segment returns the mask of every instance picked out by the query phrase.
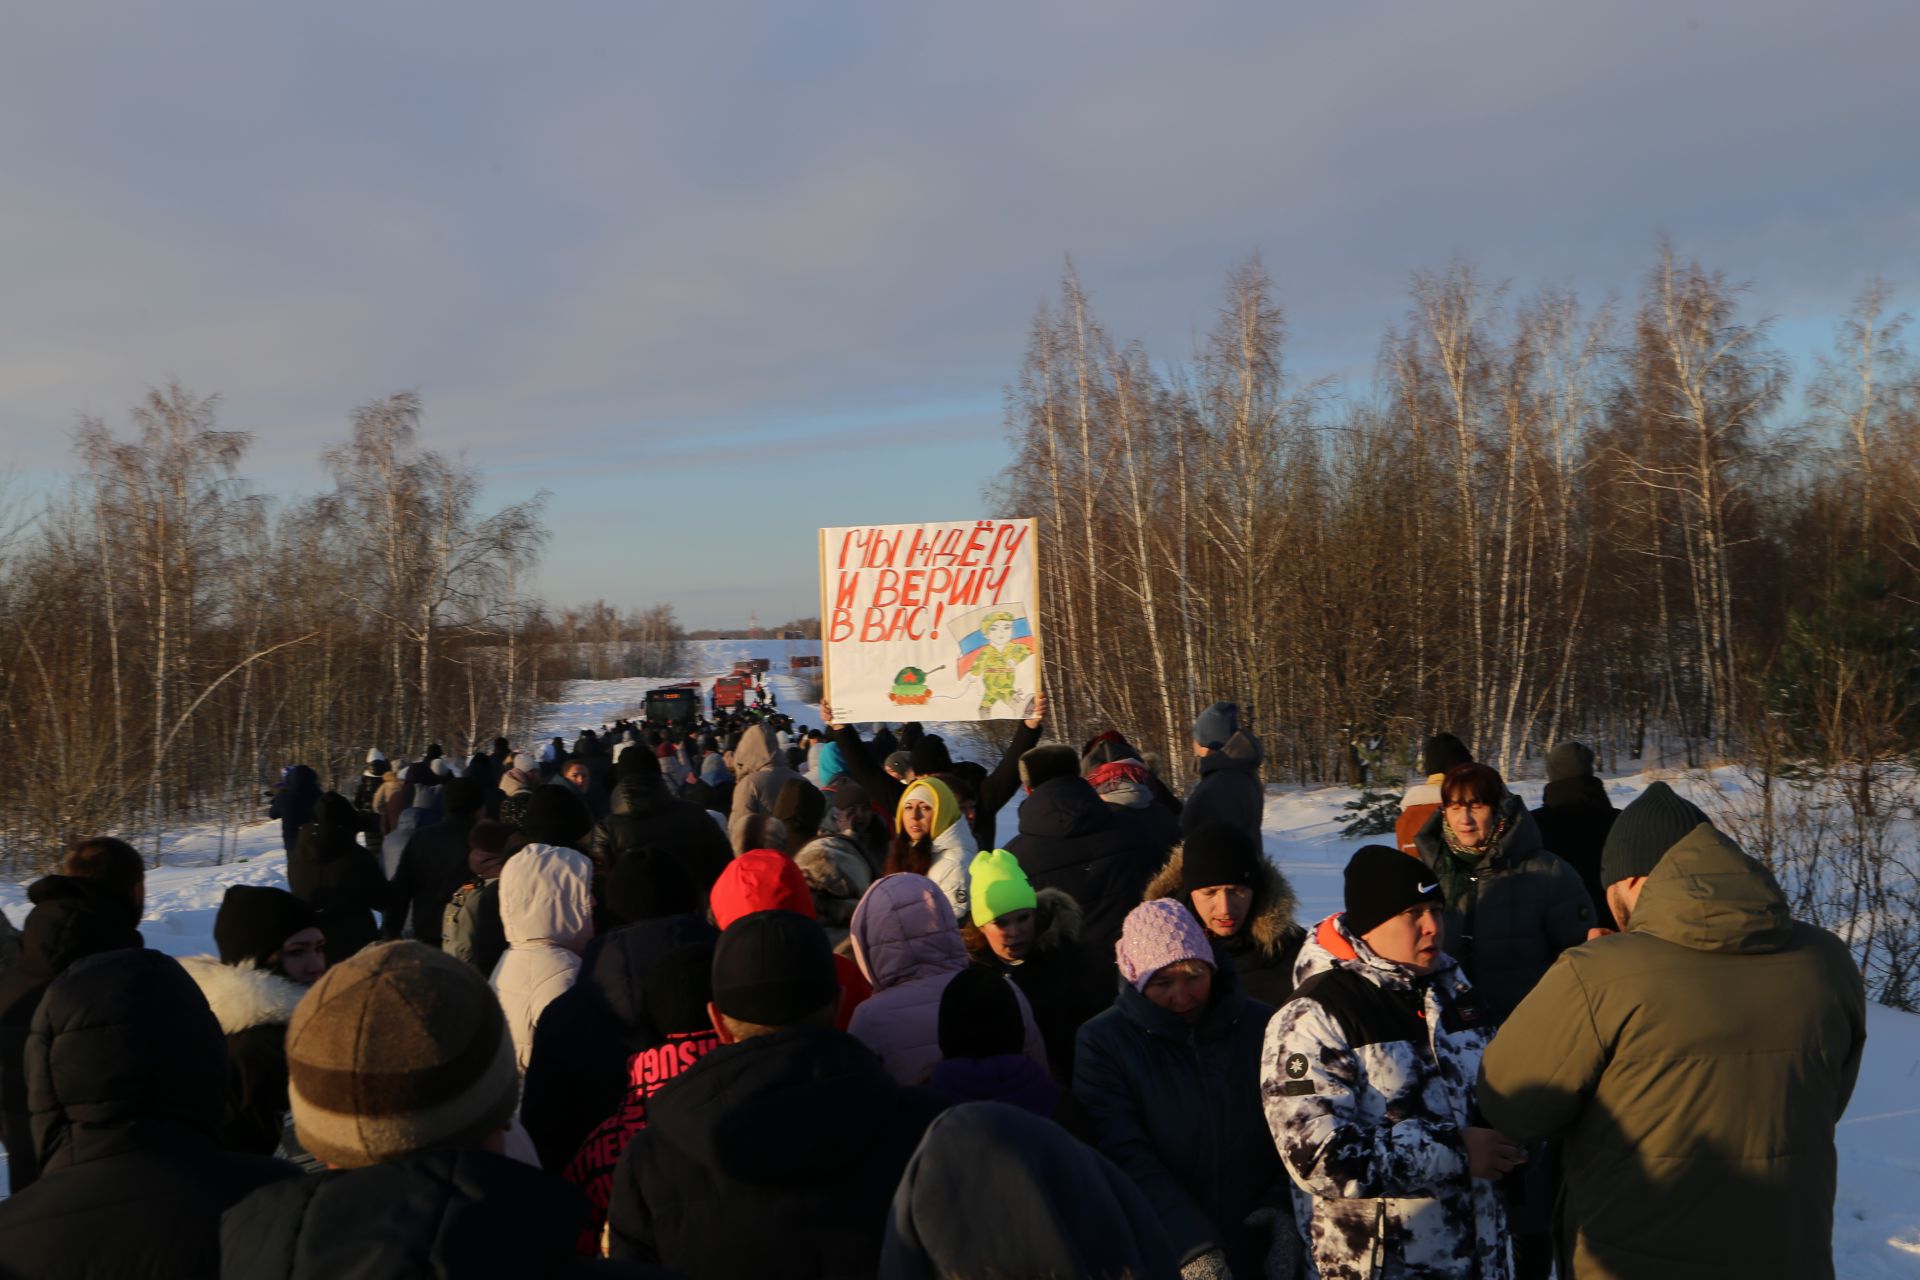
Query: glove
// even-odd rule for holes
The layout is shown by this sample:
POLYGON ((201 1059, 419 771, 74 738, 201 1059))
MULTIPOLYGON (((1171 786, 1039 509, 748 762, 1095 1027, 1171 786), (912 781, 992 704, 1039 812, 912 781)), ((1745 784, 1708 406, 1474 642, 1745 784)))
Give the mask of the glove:
POLYGON ((1233 1280, 1223 1251, 1216 1248, 1196 1256, 1182 1266, 1181 1273, 1182 1280, 1233 1280))
POLYGON ((1245 1225, 1252 1228, 1266 1227, 1271 1233, 1270 1245, 1263 1266, 1263 1280, 1298 1280, 1304 1273, 1304 1246, 1291 1215, 1278 1207, 1267 1206, 1257 1209, 1245 1219, 1245 1225))

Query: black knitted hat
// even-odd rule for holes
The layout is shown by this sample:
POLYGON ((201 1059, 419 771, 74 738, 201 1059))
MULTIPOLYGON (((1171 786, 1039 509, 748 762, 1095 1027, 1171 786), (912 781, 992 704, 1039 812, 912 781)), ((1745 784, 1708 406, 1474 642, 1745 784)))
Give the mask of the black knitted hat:
POLYGON ((1601 855, 1601 883, 1604 888, 1629 877, 1650 875, 1665 853, 1699 825, 1711 821, 1701 809, 1672 790, 1665 781, 1656 781, 1620 812, 1606 838, 1601 855))
POLYGON ((1022 1053, 1025 1037, 1024 1026, 1013 987, 1006 978, 987 969, 970 966, 952 976, 940 1000, 937 1029, 939 1047, 944 1058, 985 1058, 1022 1053))
POLYGON ((289 892, 275 887, 239 884, 228 887, 216 915, 212 931, 221 962, 232 966, 250 962, 264 968, 267 957, 282 947, 288 937, 303 930, 318 927, 319 919, 313 908, 289 892))
POLYGON ((1346 866, 1344 882, 1346 927, 1353 936, 1362 936, 1402 912, 1422 902, 1443 902, 1438 877, 1421 861, 1386 845, 1367 845, 1356 852, 1346 866))
POLYGON ((1195 890, 1222 885, 1255 885, 1262 854, 1260 848, 1244 829, 1217 822, 1209 822, 1198 826, 1184 841, 1182 859, 1182 891, 1189 894, 1195 890))
POLYGON ((767 1027, 788 1027, 827 1007, 840 990, 832 952, 822 927, 815 921, 792 911, 766 910, 740 917, 730 924, 715 947, 712 971, 713 1003, 725 1016, 767 1027))
POLYGON ((592 815, 583 797, 566 785, 547 784, 536 789, 521 816, 519 826, 531 842, 571 848, 585 840, 593 825, 592 815))

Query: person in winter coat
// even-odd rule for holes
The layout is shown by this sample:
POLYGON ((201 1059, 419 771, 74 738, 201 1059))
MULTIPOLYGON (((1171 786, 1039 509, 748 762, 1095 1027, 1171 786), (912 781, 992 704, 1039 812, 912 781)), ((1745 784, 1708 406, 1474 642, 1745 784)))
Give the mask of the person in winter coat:
POLYGON ((384 877, 389 881, 397 874, 406 848, 415 833, 437 823, 439 815, 433 810, 409 807, 401 812, 389 831, 382 837, 379 849, 379 864, 384 877))
POLYGON ((690 1280, 774 1275, 796 1279, 874 1275, 890 1203, 905 1166, 941 1103, 922 1090, 898 1086, 865 1048, 831 1025, 838 988, 830 950, 817 924, 790 911, 762 911, 740 918, 723 932, 713 957, 710 1014, 720 1043, 651 1099, 647 1127, 635 1135, 619 1161, 609 1213, 611 1256, 660 1263, 690 1280))
POLYGON ((289 890, 315 909, 328 940, 329 957, 335 963, 373 941, 379 931, 373 913, 387 905, 387 886, 376 857, 359 843, 359 828, 350 804, 335 792, 327 792, 317 801, 313 820, 301 829, 299 840, 287 861, 287 878, 289 890))
POLYGON ((1019 834, 1007 844, 1036 890, 1057 887, 1078 903, 1085 915, 1082 937, 1086 947, 1097 954, 1110 955, 1129 911, 1141 901, 1143 890, 1169 854, 1168 848, 1151 843, 1144 832, 1104 803, 1080 773, 1078 754, 1069 746, 1051 745, 1030 750, 1021 760, 1021 773, 1029 792, 1019 811, 1019 834))
POLYGON ((269 806, 268 817, 281 821, 283 848, 290 856, 294 850, 300 828, 310 821, 321 792, 317 773, 307 765, 297 764, 289 767, 269 806))
MULTIPOLYGON (((783 910, 815 919, 813 897, 804 876, 794 861, 772 849, 745 850, 728 868, 714 888, 710 908, 711 919, 722 931, 743 916, 766 910, 783 910)), ((873 993, 871 982, 850 954, 835 953, 834 966, 842 990, 834 1025, 841 1030, 847 1030, 856 1011, 873 993)))
POLYGON ((628 770, 613 790, 609 817, 594 828, 586 850, 594 862, 597 875, 605 876, 623 857, 649 849, 660 849, 678 859, 700 898, 697 915, 704 915, 706 897, 733 855, 726 836, 699 805, 671 797, 659 772, 657 758, 638 748, 625 754, 622 763, 628 770))
POLYGON ((530 793, 518 821, 518 828, 529 843, 549 844, 585 853, 594 823, 591 812, 576 790, 561 784, 546 784, 530 793))
POLYGON ((1542 805, 1531 812, 1545 845, 1577 871, 1594 907, 1597 928, 1617 930, 1600 878, 1601 854, 1617 815, 1604 785, 1594 774, 1594 753, 1583 744, 1571 741, 1558 744, 1546 757, 1547 778, 1542 805))
POLYGON ((26 1049, 32 1022, 49 984, 82 958, 99 953, 144 946, 138 928, 144 896, 144 868, 137 850, 110 836, 78 841, 61 864, 62 872, 41 878, 27 888, 31 909, 22 927, 20 952, 0 979, 0 1142, 8 1151, 10 1184, 16 1193, 32 1183, 38 1172, 26 1069, 26 1049))
POLYGON ((1053 1077, 1062 1084, 1070 1084, 1077 1033, 1083 1024, 1112 1005, 1115 969, 1106 955, 1088 950, 1081 941, 1083 915, 1077 903, 1059 889, 1034 890, 1014 856, 1004 849, 981 854, 972 864, 970 916, 960 925, 972 966, 1010 980, 1025 997, 1040 1030, 1053 1077))
POLYGON ((290 1164, 222 1151, 219 1143, 227 1056, 214 1015, 176 961, 151 950, 126 949, 81 959, 48 986, 35 1018, 26 1058, 41 1176, 0 1203, 0 1275, 40 1280, 107 1276, 194 1280, 217 1273, 220 1214, 255 1189, 296 1175, 290 1164))
POLYGON ((984 1100, 953 1107, 934 1120, 902 1177, 894 1199, 878 1273, 881 1280, 943 1280, 947 1277, 1026 1276, 1086 1277, 1090 1280, 1170 1280, 1179 1272, 1152 1208, 1135 1184, 1109 1160, 1055 1126, 1013 1106, 984 1100))
POLYGON ((787 762, 784 751, 777 742, 775 730, 766 723, 747 725, 733 754, 735 781, 729 819, 735 821, 750 814, 771 815, 782 788, 789 780, 801 777, 787 762))
MULTIPOLYGON (((950 980, 969 966, 968 954, 946 895, 924 876, 900 873, 876 881, 856 909, 851 928, 854 956, 875 993, 855 1013, 848 1032, 881 1057, 889 1074, 904 1084, 923 1084, 941 1058, 938 1031, 940 998, 950 980)), ((1024 1051, 1045 1066, 1045 1047, 1023 995, 1020 1000, 1025 1031, 1024 1051)))
POLYGON ((405 777, 408 771, 395 764, 385 775, 373 795, 373 809, 378 821, 378 833, 383 839, 391 833, 401 814, 412 805, 413 786, 405 777))
POLYGON ((369 749, 365 768, 356 786, 352 802, 355 810, 365 815, 375 814, 374 799, 390 773, 392 768, 378 748, 369 749))
POLYGON ((1443 732, 1429 737, 1423 746, 1420 769, 1427 781, 1409 788, 1401 799, 1401 812, 1396 822, 1395 836, 1398 847, 1409 856, 1419 857, 1416 835, 1441 808, 1440 785, 1449 771, 1457 766, 1474 763, 1471 752, 1459 738, 1452 734, 1443 732))
POLYGON ((227 1107, 219 1138, 227 1150, 271 1156, 280 1147, 288 1108, 285 1030, 300 999, 326 969, 325 939, 312 908, 284 890, 265 886, 235 885, 228 888, 215 918, 213 933, 220 955, 191 957, 180 962, 209 1005, 226 1039, 229 1061, 227 1107))
POLYGON ((265 1186, 228 1211, 220 1225, 220 1275, 227 1280, 292 1280, 309 1277, 391 1280, 421 1276, 573 1276, 616 1270, 578 1258, 574 1250, 592 1215, 584 1196, 556 1177, 499 1153, 518 1093, 512 1045, 499 1005, 471 968, 415 941, 375 945, 325 974, 296 1012, 287 1036, 293 1118, 299 1141, 332 1171, 265 1186))
POLYGON ((1442 782, 1443 808, 1427 820, 1416 839, 1421 861, 1440 884, 1447 903, 1446 950, 1454 956, 1486 1006, 1492 1026, 1498 1026, 1564 950, 1586 941, 1597 925, 1591 902, 1575 870, 1542 846, 1538 830, 1522 801, 1507 790, 1500 773, 1484 763, 1455 766, 1442 782))
POLYGON ((1181 831, 1188 834, 1202 825, 1215 822, 1239 828, 1258 842, 1264 810, 1265 792, 1258 773, 1264 758, 1259 740, 1240 724, 1237 704, 1217 701, 1197 718, 1193 730, 1195 755, 1199 758, 1200 778, 1190 792, 1180 814, 1181 831))
POLYGON ((453 894, 442 914, 441 947, 446 953, 473 967, 484 976, 490 976, 507 946, 499 905, 499 878, 508 857, 507 846, 515 833, 509 824, 482 819, 469 831, 468 878, 453 894))
POLYGON ((522 1098, 521 1119, 545 1169, 558 1171, 571 1160, 588 1134, 619 1107, 628 1082, 628 1064, 632 1055, 664 1042, 665 1036, 650 1018, 645 996, 650 967, 661 957, 682 947, 711 944, 718 932, 694 913, 705 905, 677 860, 661 850, 626 855, 615 868, 609 892, 614 915, 628 922, 593 940, 583 954, 579 979, 544 1008, 535 1027, 522 1098))
POLYGON ((586 1194, 594 1209, 590 1237, 583 1237, 583 1252, 598 1255, 620 1158, 635 1136, 647 1127, 652 1098, 720 1044, 708 1010, 712 997, 711 973, 714 948, 710 941, 677 948, 655 958, 647 967, 643 989, 647 1020, 655 1034, 652 1043, 629 1054, 624 1065, 624 1087, 613 1110, 598 1121, 563 1164, 550 1166, 586 1194))
POLYGON ((876 809, 864 788, 849 778, 843 778, 830 795, 830 804, 822 829, 850 840, 865 860, 873 877, 883 874, 886 860, 891 844, 891 811, 883 814, 876 809))
POLYGON ((1426 869, 1387 845, 1369 845, 1356 852, 1345 871, 1345 907, 1301 957, 1304 978, 1294 997, 1267 1026, 1260 1062, 1260 1092, 1272 1138, 1293 1181, 1293 1204, 1313 1270, 1320 1277, 1396 1276, 1417 1280, 1504 1280, 1508 1275, 1505 1217, 1496 1180, 1525 1158, 1518 1145, 1475 1120, 1473 1082, 1488 1035, 1485 1011, 1455 962, 1441 947, 1442 900, 1426 869))
POLYGON ((1206 824, 1194 830, 1145 889, 1145 899, 1171 898, 1188 907, 1206 930, 1217 953, 1231 959, 1245 995, 1278 1008, 1290 998, 1294 987, 1293 968, 1307 934, 1293 919, 1295 896, 1286 878, 1242 830, 1220 824, 1206 824))
POLYGON ((1230 965, 1215 969, 1212 947, 1190 912, 1167 899, 1141 903, 1128 916, 1116 953, 1121 980, 1114 1005, 1080 1029, 1071 1091, 1092 1124, 1097 1148, 1131 1177, 1153 1206, 1186 1278, 1262 1274, 1273 1233, 1269 1224, 1282 1204, 1280 1160, 1260 1124, 1258 1082, 1261 1037, 1272 1008, 1242 995, 1230 965))
POLYGON ((530 843, 508 859, 500 878, 501 918, 509 947, 492 974, 491 984, 506 1015, 518 1069, 525 1072, 531 1057, 536 1024, 548 1003, 572 987, 581 969, 581 954, 592 937, 591 866, 585 856, 571 849, 530 843))
POLYGON ((885 869, 886 874, 907 873, 929 877, 947 897, 956 917, 965 917, 968 909, 968 878, 970 865, 978 850, 954 792, 944 781, 933 777, 916 778, 903 791, 895 817, 895 832, 885 869))
POLYGON ((388 939, 401 937, 404 925, 414 938, 432 947, 440 947, 444 911, 454 892, 469 876, 470 833, 483 814, 488 787, 480 781, 468 777, 449 780, 443 788, 444 817, 438 822, 414 831, 405 846, 398 864, 388 883, 381 936, 388 939))
POLYGON ((5 974, 19 954, 20 946, 20 932, 7 917, 4 911, 0 909, 0 977, 5 974))
POLYGON ((1565 1184, 1560 1216, 1560 1275, 1573 1278, 1831 1277, 1836 1167, 1834 1132, 1856 1082, 1866 1033, 1866 1001, 1861 975, 1845 943, 1825 930, 1793 920, 1775 877, 1663 783, 1657 782, 1621 812, 1606 841, 1601 874, 1623 933, 1567 951, 1507 1020, 1484 1055, 1478 1100, 1489 1121, 1520 1142, 1562 1137, 1565 1184))
POLYGON ((536 788, 542 784, 537 762, 527 752, 523 751, 509 757, 508 766, 503 772, 498 786, 503 794, 509 796, 536 788))
POLYGON ((939 1047, 943 1058, 928 1077, 927 1088, 949 1102, 998 1101, 1013 1105, 1050 1120, 1060 1113, 1064 1090, 1043 1065, 1023 1052, 1024 1030, 1016 989, 1000 975, 980 967, 971 967, 953 976, 941 996, 938 1024, 939 1047))
POLYGON ((852 916, 860 899, 871 884, 875 873, 857 842, 849 836, 835 833, 821 836, 801 848, 794 856, 793 861, 804 877, 814 905, 816 919, 820 922, 837 954, 850 954, 849 930, 852 916))

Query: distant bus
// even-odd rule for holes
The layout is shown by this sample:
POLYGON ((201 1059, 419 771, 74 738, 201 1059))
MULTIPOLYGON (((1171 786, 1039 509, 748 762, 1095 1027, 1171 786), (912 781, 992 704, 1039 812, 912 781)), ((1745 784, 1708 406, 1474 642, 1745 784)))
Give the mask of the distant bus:
POLYGON ((751 677, 744 675, 734 675, 717 678, 713 685, 713 703, 716 708, 724 708, 744 705, 747 693, 752 687, 751 677))
POLYGON ((796 671, 820 669, 822 661, 820 655, 795 655, 790 660, 790 669, 796 671))
POLYGON ((735 675, 749 675, 768 672, 771 666, 771 661, 766 658, 754 658, 735 662, 733 669, 735 675))
POLYGON ((681 685, 657 688, 647 691, 643 700, 645 720, 651 725, 664 726, 691 724, 698 718, 700 697, 698 687, 681 685))

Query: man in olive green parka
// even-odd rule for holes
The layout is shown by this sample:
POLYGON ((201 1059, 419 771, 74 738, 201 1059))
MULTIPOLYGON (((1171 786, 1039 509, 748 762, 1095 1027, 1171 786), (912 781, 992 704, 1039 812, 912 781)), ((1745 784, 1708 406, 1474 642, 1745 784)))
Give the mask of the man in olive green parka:
POLYGON ((1784 1276, 1830 1280, 1836 1169, 1834 1130, 1854 1087, 1865 1037, 1864 982, 1845 944, 1826 930, 1793 921, 1774 876, 1664 784, 1657 782, 1621 813, 1603 849, 1602 881, 1623 931, 1565 952, 1502 1027, 1482 1060, 1477 1099, 1488 1123, 1517 1143, 1563 1138, 1564 1186, 1557 1226, 1561 1276, 1587 1280, 1784 1276))

